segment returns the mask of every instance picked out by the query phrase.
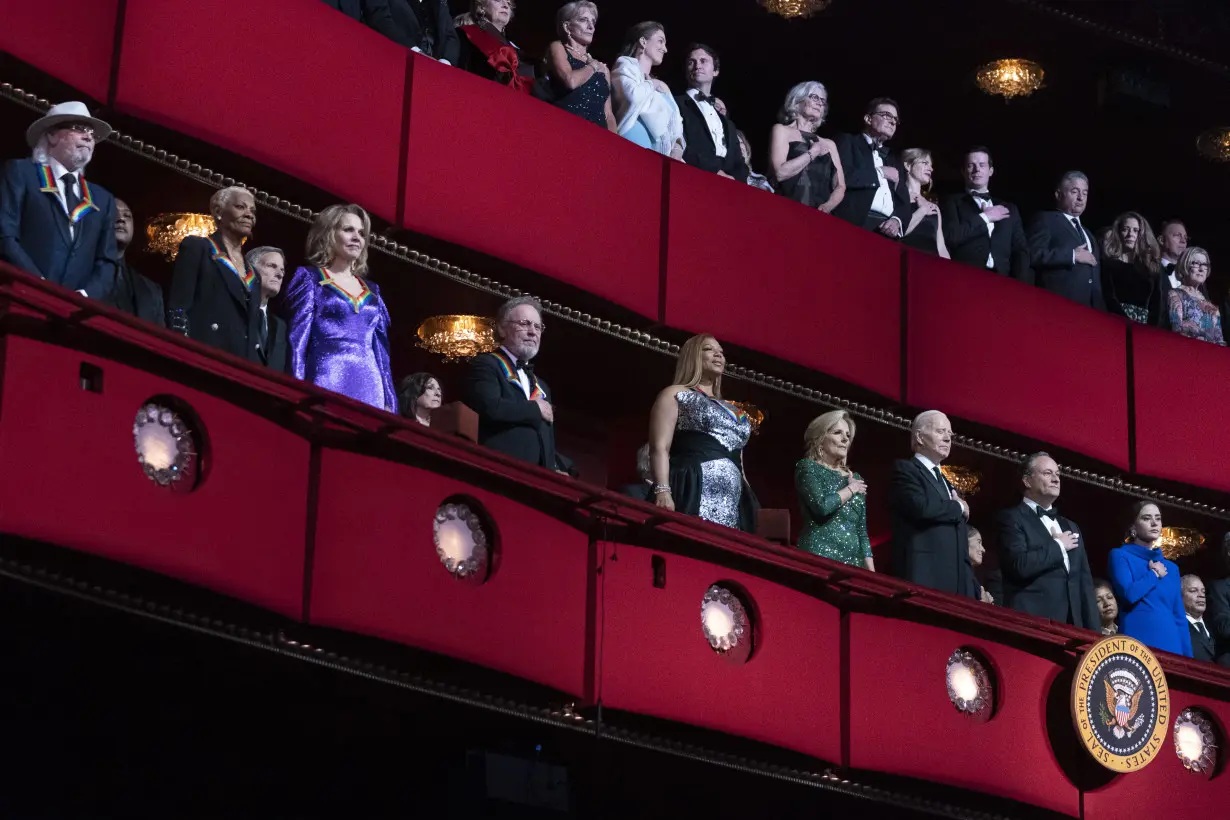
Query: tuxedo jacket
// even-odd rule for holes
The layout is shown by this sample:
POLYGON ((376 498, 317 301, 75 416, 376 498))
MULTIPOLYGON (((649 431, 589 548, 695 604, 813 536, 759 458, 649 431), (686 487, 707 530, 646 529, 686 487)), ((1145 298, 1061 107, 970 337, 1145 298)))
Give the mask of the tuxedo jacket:
POLYGON ((1200 661, 1214 662, 1217 654, 1215 641, 1212 635, 1212 629, 1206 617, 1204 624, 1209 633, 1209 638, 1205 637, 1196 626, 1189 621, 1188 626, 1194 659, 1200 661))
POLYGON ((118 254, 115 238, 116 211, 113 196, 99 185, 85 182, 85 173, 80 175, 82 204, 75 211, 75 229, 70 229, 70 217, 59 197, 58 181, 53 178, 50 168, 28 159, 7 161, 0 184, 0 258, 16 267, 73 291, 84 290, 91 299, 105 299, 114 287, 118 254))
MULTIPOLYGON (((513 457, 551 469, 569 469, 556 452, 554 426, 544 420, 536 402, 526 396, 519 383, 514 362, 501 350, 475 357, 469 371, 465 402, 479 417, 478 443, 513 457)), ((537 374, 529 372, 531 395, 553 403, 550 388, 537 374)))
MULTIPOLYGON (((1059 211, 1048 211, 1037 214, 1032 221, 1027 233, 1032 265, 1038 286, 1082 304, 1104 311, 1106 307, 1103 295, 1099 265, 1073 264, 1074 250, 1085 244, 1086 238, 1079 234, 1067 215, 1059 211)), ((1101 260, 1100 244, 1093 232, 1086 227, 1083 232, 1087 237, 1095 258, 1101 260)))
POLYGON ((158 284, 135 271, 122 258, 118 261, 115 285, 105 301, 109 305, 143 320, 162 327, 166 326, 163 292, 158 284))
POLYGON ((1204 620, 1212 635, 1215 643, 1215 660, 1220 665, 1230 667, 1230 577, 1210 582, 1206 589, 1208 607, 1204 616, 1204 620))
POLYGON ((895 576, 914 583, 953 594, 979 599, 979 586, 969 560, 967 525, 960 504, 951 498, 948 489, 916 458, 894 462, 889 489, 889 502, 893 531, 892 569, 895 576))
POLYGON ((338 10, 357 21, 362 21, 363 0, 324 0, 325 4, 334 9, 338 10))
POLYGON ((999 541, 999 559, 1003 574, 1003 586, 1006 606, 1021 612, 1099 632, 1101 626, 1084 539, 1078 525, 1061 515, 1057 522, 1062 531, 1070 531, 1078 535, 1078 547, 1068 552, 1070 571, 1064 569, 1063 549, 1054 539, 1047 526, 1023 500, 1019 505, 1001 512, 997 518, 999 541))
MULTIPOLYGON (((862 133, 852 134, 842 133, 834 138, 843 171, 846 188, 843 200, 833 211, 833 215, 863 228, 880 184, 873 157, 873 149, 862 133)), ((901 221, 902 231, 909 224, 910 204, 903 198, 895 195, 895 187, 890 180, 889 185, 893 195, 893 215, 901 221)), ((902 180, 905 175, 895 157, 885 149, 881 149, 884 167, 896 167, 902 180)))
POLYGON ((418 48, 423 52, 437 59, 444 59, 456 67, 460 61, 460 45, 447 0, 361 0, 363 21, 367 25, 392 40, 408 48, 418 48))
POLYGON ((953 260, 985 270, 988 254, 993 258, 995 273, 1033 284, 1033 272, 1030 266, 1030 254, 1021 216, 1015 205, 993 196, 988 197, 993 204, 1006 206, 1010 212, 1007 218, 996 223, 993 232, 989 232, 987 223, 981 216, 981 209, 970 192, 947 197, 942 203, 941 210, 945 242, 953 260))
POLYGON ((210 237, 187 237, 181 242, 173 270, 168 306, 169 322, 174 326, 176 314, 181 311, 187 320, 189 337, 253 362, 264 364, 257 349, 258 337, 253 331, 259 321, 259 277, 250 269, 243 272, 244 278, 237 274, 222 250, 222 240, 216 232, 210 237))
POLYGON ((722 123, 726 149, 726 157, 718 157, 710 130, 698 103, 688 93, 675 96, 683 122, 683 131, 686 144, 683 159, 689 165, 714 173, 722 171, 740 182, 746 183, 749 170, 743 160, 735 126, 728 117, 718 114, 722 123))
MULTIPOLYGON (((256 323, 249 331, 250 336, 254 341, 255 360, 278 372, 289 374, 288 363, 289 359, 288 332, 288 325, 281 317, 277 315, 271 305, 267 307, 268 337, 264 347, 259 343, 260 333, 260 312, 258 308, 254 318, 256 323)), ((259 300, 259 296, 254 293, 254 299, 259 300)))

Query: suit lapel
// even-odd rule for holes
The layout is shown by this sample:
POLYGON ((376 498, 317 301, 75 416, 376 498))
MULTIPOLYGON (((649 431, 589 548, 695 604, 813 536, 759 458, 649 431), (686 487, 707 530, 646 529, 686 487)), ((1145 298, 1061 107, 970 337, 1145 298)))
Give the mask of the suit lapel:
POLYGON ((57 182, 52 175, 49 166, 33 163, 35 176, 46 206, 51 211, 50 216, 60 233, 61 237, 66 245, 72 247, 74 240, 69 226, 68 215, 61 199, 57 182))
POLYGON ((910 459, 914 464, 919 473, 923 476, 924 481, 937 495, 946 500, 951 500, 951 496, 946 494, 946 488, 941 485, 936 479, 935 475, 916 457, 910 459))
POLYGON ((211 247, 213 262, 218 268, 227 287, 233 298, 242 305, 247 306, 249 299, 249 289, 255 280, 254 272, 245 270, 245 279, 241 279, 234 266, 224 254, 217 233, 206 238, 211 247))

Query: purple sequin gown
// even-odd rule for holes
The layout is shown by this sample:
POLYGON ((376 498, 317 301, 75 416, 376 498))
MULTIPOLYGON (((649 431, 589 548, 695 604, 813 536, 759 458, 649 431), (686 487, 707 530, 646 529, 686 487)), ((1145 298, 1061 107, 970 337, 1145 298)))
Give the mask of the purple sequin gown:
POLYGON ((291 373, 296 377, 370 405, 397 413, 397 400, 390 369, 388 333, 390 318, 376 285, 364 282, 364 292, 358 298, 352 297, 331 281, 326 271, 316 267, 299 267, 283 289, 280 312, 287 322, 290 347, 291 373))

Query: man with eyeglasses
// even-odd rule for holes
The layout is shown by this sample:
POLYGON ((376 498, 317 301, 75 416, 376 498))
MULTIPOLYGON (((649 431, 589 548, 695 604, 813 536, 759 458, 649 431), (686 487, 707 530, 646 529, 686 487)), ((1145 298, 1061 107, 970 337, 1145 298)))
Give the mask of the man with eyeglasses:
POLYGON ((541 304, 533 297, 524 296, 511 299, 502 305, 496 316, 495 337, 500 346, 496 351, 476 356, 469 373, 465 402, 479 417, 479 443, 510 456, 566 474, 573 474, 571 462, 555 450, 554 411, 549 387, 534 371, 532 361, 538 353, 545 328, 541 315, 541 304))
POLYGON ((99 185, 87 182, 83 172, 92 157, 96 144, 107 139, 112 130, 108 124, 91 116, 83 102, 57 103, 27 129, 27 141, 32 150, 31 158, 6 162, 0 192, 0 258, 32 274, 93 299, 103 299, 111 294, 117 270, 116 210, 113 196, 99 185))
POLYGON ((834 215, 851 223, 894 239, 901 238, 909 214, 909 204, 906 197, 894 195, 902 175, 895 157, 889 153, 886 143, 892 138, 899 123, 898 108, 895 101, 886 97, 877 97, 868 104, 864 118, 864 128, 860 134, 837 134, 835 140, 846 183, 845 196, 833 211, 834 215))

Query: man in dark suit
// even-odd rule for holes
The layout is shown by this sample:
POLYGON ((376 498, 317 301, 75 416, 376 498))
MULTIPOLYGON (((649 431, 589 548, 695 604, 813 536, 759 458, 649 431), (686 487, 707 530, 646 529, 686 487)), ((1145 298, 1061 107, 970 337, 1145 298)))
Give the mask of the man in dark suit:
POLYGON ((1099 632, 1101 625, 1090 568, 1080 529, 1075 523, 1060 515, 1054 504, 1060 495, 1061 483, 1059 466, 1048 454, 1040 452, 1028 456, 1022 464, 1020 476, 1024 496, 1021 504, 998 515, 1000 562, 1003 572, 1005 605, 1017 611, 1099 632))
POLYGON ((1032 284, 1033 276, 1029 263, 1029 250, 1021 217, 1016 206, 989 193, 988 186, 994 171, 993 161, 988 149, 979 145, 966 152, 963 169, 966 192, 946 198, 941 209, 945 241, 953 260, 969 265, 990 270, 1032 284))
POLYGON ((1215 639, 1204 618, 1206 610, 1206 588, 1201 578, 1193 573, 1180 577, 1181 591, 1186 616, 1188 623, 1194 660, 1213 662, 1217 654, 1215 639))
POLYGON ((115 235, 117 250, 117 273, 114 287, 105 302, 120 310, 162 327, 166 326, 163 293, 159 285, 130 267, 126 259, 126 251, 132 241, 134 221, 132 212, 125 202, 116 198, 115 203, 116 214, 115 235))
POLYGON ((1161 260, 1161 268, 1166 280, 1164 287, 1167 291, 1181 286, 1176 270, 1178 261, 1188 246, 1188 234, 1184 223, 1178 220, 1168 220, 1162 223, 1157 237, 1162 251, 1161 260))
POLYGON ((249 335, 257 340, 256 349, 259 360, 277 372, 287 373, 288 353, 288 329, 284 320, 269 309, 269 302, 279 294, 285 275, 284 253, 278 248, 270 246, 261 246, 249 251, 245 256, 246 266, 255 271, 260 281, 260 293, 258 311, 249 335))
POLYGON ((833 214, 848 222, 891 238, 900 238, 908 221, 910 207, 906 197, 895 196, 894 191, 901 179, 902 172, 895 157, 890 155, 885 144, 894 134, 899 121, 896 101, 886 97, 877 97, 870 102, 865 113, 863 131, 857 134, 837 134, 835 141, 845 177, 846 192, 842 202, 833 210, 833 214))
POLYGON ((951 449, 952 432, 949 420, 942 412, 931 410, 916 416, 911 428, 912 458, 894 463, 888 495, 893 535, 892 562, 894 575, 908 581, 953 594, 980 600, 979 587, 970 563, 967 527, 969 508, 944 478, 939 468, 951 449))
POLYGON ((96 144, 105 140, 113 130, 106 123, 91 116, 84 103, 68 102, 55 105, 27 130, 27 141, 32 149, 32 158, 6 162, 0 187, 0 258, 34 275, 94 299, 105 299, 114 287, 117 261, 115 234, 116 213, 113 196, 99 185, 87 183, 83 172, 92 157, 96 144))
POLYGON ((357 21, 362 21, 362 8, 364 0, 324 0, 325 4, 334 9, 338 10, 357 21))
MULTIPOLYGON (((1210 582, 1207 589, 1208 607, 1208 618, 1206 622, 1211 628, 1215 644, 1216 655, 1214 660, 1220 665, 1230 667, 1230 577, 1210 582)), ((1230 572, 1230 532, 1223 537, 1221 552, 1224 568, 1230 572)))
POLYGON ((361 0, 363 23, 401 45, 451 65, 457 65, 460 60, 460 43, 447 0, 361 0))
POLYGON ((571 472, 570 463, 555 449, 554 412, 549 386, 535 374, 531 361, 538 353, 545 326, 542 321, 540 302, 532 297, 517 297, 506 302, 498 311, 495 331, 496 339, 502 345, 498 350, 476 357, 470 369, 465 401, 479 416, 479 443, 516 458, 564 473, 571 472))
POLYGON ((1069 171, 1062 176, 1055 192, 1057 210, 1037 214, 1031 223, 1027 236, 1032 262, 1038 286, 1077 302, 1101 310, 1106 310, 1100 278, 1100 245, 1082 224, 1080 218, 1086 208, 1089 189, 1088 177, 1080 171, 1069 171))
POLYGON ((689 90, 676 98, 683 122, 686 145, 683 159, 689 165, 746 183, 749 170, 743 159, 735 125, 726 115, 725 106, 711 94, 713 82, 720 74, 720 59, 716 51, 702 43, 690 46, 686 73, 689 90))

